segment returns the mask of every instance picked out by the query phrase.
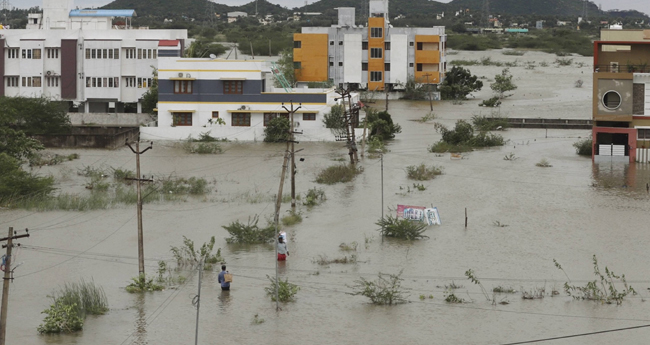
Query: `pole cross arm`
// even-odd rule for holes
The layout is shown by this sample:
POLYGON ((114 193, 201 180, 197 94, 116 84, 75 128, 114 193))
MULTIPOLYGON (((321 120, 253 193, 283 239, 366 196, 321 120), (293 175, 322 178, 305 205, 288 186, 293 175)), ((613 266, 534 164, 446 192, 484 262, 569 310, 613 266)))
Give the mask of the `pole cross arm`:
POLYGON ((136 181, 145 182, 154 182, 154 180, 152 179, 148 179, 142 178, 144 179, 134 178, 124 178, 124 180, 136 181))

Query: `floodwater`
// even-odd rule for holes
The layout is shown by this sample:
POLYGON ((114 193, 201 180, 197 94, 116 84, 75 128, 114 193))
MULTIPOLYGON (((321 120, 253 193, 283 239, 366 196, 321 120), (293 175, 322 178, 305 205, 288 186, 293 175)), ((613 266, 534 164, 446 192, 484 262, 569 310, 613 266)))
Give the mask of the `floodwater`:
MULTIPOLYGON (((347 156, 343 143, 301 143, 296 184, 299 194, 314 186, 324 189, 328 201, 310 210, 302 207, 303 223, 288 228, 290 259, 280 267, 281 276, 300 286, 296 302, 283 304, 281 313, 264 293, 268 275, 276 274, 273 247, 226 245, 224 225, 259 214, 263 222, 273 214, 273 195, 277 194, 284 146, 259 143, 225 143, 223 155, 187 155, 168 142, 158 142, 142 158, 143 174, 204 177, 217 183, 206 198, 144 205, 145 253, 148 274, 155 274, 158 260, 171 260, 170 246, 180 246, 184 235, 200 244, 215 236, 234 278, 231 292, 221 292, 216 281, 217 271, 204 274, 198 343, 275 344, 502 344, 650 324, 649 304, 650 270, 649 196, 646 191, 650 169, 642 165, 592 164, 590 159, 577 156, 571 144, 590 133, 586 130, 511 129, 502 133, 510 142, 505 147, 468 153, 461 161, 428 153, 426 148, 440 138, 432 123, 413 122, 429 112, 429 103, 390 102, 390 111, 403 130, 391 144, 383 162, 383 196, 381 159, 362 159, 364 172, 352 182, 324 187, 313 182, 318 171, 347 156), (553 258, 562 264, 574 285, 583 285, 594 278, 591 257, 596 254, 601 265, 624 275, 639 294, 629 298, 620 306, 573 300, 564 294, 549 296, 553 287, 561 291, 567 277, 553 266, 553 258), (382 198, 387 214, 399 204, 438 206, 443 224, 427 229, 429 239, 411 242, 379 238, 375 223, 382 215, 382 198), (350 285, 360 277, 372 279, 379 273, 402 272, 410 303, 391 307, 370 305, 364 297, 348 295, 350 285), (546 288, 547 296, 540 300, 522 300, 521 293, 496 296, 510 304, 493 306, 463 274, 471 268, 487 290, 504 285, 520 291, 546 288), (405 167, 422 163, 443 166, 444 174, 424 183, 425 191, 413 191, 413 182, 406 178, 405 167), (341 258, 340 243, 358 242, 358 264, 320 266, 312 261, 320 255, 341 258), (464 285, 455 294, 473 303, 451 305, 444 303, 444 284, 464 285), (534 165, 545 157, 554 167, 541 168, 534 165), (512 152, 518 159, 510 161, 502 159, 512 152), (266 322, 252 324, 256 314, 266 322), (469 227, 464 226, 466 208, 469 227)), ((191 302, 197 290, 198 274, 183 270, 188 283, 162 292, 133 295, 123 289, 138 272, 135 207, 86 212, 40 212, 1 210, 0 227, 29 228, 32 237, 24 239, 13 262, 25 262, 16 271, 10 292, 7 344, 188 344, 194 341, 196 311, 191 302), (106 290, 111 310, 105 315, 87 318, 83 331, 74 335, 41 336, 36 330, 50 301, 47 296, 66 282, 92 279, 106 290)), ((544 117, 588 118, 590 103, 575 100, 591 90, 588 81, 581 90, 553 88, 560 73, 567 82, 577 78, 581 70, 535 69, 549 74, 535 74, 521 67, 512 69, 521 86, 503 106, 532 111, 533 103, 544 107, 544 117), (525 87, 542 84, 545 94, 532 95, 525 87), (576 109, 567 113, 567 104, 576 109)), ((87 165, 135 168, 133 153, 123 150, 57 150, 80 153, 82 159, 39 170, 60 178, 62 191, 84 193, 83 181, 73 172, 87 165)), ((650 329, 645 328, 554 341, 554 344, 648 344, 650 329)), ((440 122, 449 126, 479 110, 476 99, 462 105, 434 104, 440 122)), ((495 74, 491 67, 475 67, 473 73, 495 74)))

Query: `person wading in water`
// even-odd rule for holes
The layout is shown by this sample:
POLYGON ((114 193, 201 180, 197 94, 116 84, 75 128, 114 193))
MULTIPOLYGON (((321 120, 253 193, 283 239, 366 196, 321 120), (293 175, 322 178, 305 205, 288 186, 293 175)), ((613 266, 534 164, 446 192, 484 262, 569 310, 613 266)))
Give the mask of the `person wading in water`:
POLYGON ((284 241, 283 237, 279 237, 278 240, 277 248, 278 252, 278 256, 277 260, 280 261, 286 261, 286 257, 289 256, 289 252, 287 246, 287 245, 284 241))

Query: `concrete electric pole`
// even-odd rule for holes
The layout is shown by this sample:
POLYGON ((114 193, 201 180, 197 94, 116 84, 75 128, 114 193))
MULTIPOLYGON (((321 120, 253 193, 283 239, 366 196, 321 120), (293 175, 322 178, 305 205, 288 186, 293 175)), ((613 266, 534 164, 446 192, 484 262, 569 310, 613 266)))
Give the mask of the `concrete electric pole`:
POLYGON ((11 270, 12 250, 14 245, 13 240, 30 236, 27 229, 25 229, 25 234, 18 235, 13 231, 13 227, 9 228, 8 236, 4 238, 0 238, 0 242, 8 241, 6 245, 2 246, 6 248, 6 254, 4 258, 4 269, 3 267, 4 275, 3 280, 2 303, 0 314, 0 345, 5 345, 6 337, 7 314, 8 310, 9 284, 11 279, 13 281, 13 271, 11 270))
POLYGON ((138 248, 139 270, 139 275, 142 277, 145 273, 144 259, 143 238, 142 206, 141 182, 153 182, 153 180, 143 178, 141 174, 140 163, 140 155, 151 149, 152 149, 153 143, 151 142, 149 147, 141 151, 139 146, 140 140, 139 133, 135 145, 135 150, 128 141, 126 144, 136 156, 136 178, 128 178, 126 179, 136 181, 137 199, 138 236, 138 248))

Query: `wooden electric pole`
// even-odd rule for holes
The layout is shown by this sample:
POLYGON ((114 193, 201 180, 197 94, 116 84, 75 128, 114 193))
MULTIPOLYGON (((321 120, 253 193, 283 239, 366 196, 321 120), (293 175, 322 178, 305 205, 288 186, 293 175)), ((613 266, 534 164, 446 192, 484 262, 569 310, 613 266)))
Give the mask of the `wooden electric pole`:
POLYGON ((302 132, 296 132, 294 129, 294 113, 302 107, 300 103, 297 108, 294 108, 294 104, 291 100, 291 107, 290 109, 284 106, 284 104, 281 106, 289 113, 290 119, 290 137, 288 141, 290 144, 291 173, 291 208, 295 211, 296 204, 295 187, 295 173, 296 175, 295 167, 295 149, 294 144, 299 142, 295 142, 295 134, 302 134, 302 132))
POLYGON ((139 133, 135 145, 135 150, 128 141, 126 144, 136 156, 136 178, 125 178, 128 180, 136 181, 137 199, 137 210, 138 232, 138 248, 139 270, 139 274, 142 278, 145 273, 144 259, 143 238, 142 206, 141 182, 152 182, 152 179, 146 179, 141 176, 140 161, 140 155, 151 149, 152 149, 153 143, 151 142, 149 147, 141 151, 139 146, 140 140, 139 133))
POLYGON ((4 267, 3 287, 2 296, 2 304, 0 314, 0 345, 5 345, 6 337, 7 314, 8 310, 9 284, 11 279, 13 281, 13 272, 11 269, 12 250, 14 245, 13 240, 30 236, 27 228, 25 234, 18 235, 13 231, 13 227, 9 227, 8 236, 4 238, 0 238, 0 242, 7 241, 7 244, 2 247, 6 247, 6 251, 4 267))
POLYGON ((335 91, 342 97, 335 98, 335 100, 341 99, 344 110, 344 114, 346 125, 346 140, 349 151, 350 160, 351 164, 355 164, 358 160, 357 147, 355 135, 355 125, 358 119, 359 113, 359 105, 352 106, 352 98, 350 90, 339 90, 335 91), (346 101, 348 104, 348 108, 346 108, 346 101))

